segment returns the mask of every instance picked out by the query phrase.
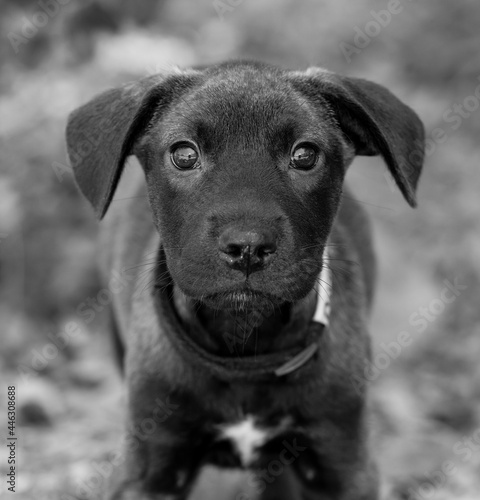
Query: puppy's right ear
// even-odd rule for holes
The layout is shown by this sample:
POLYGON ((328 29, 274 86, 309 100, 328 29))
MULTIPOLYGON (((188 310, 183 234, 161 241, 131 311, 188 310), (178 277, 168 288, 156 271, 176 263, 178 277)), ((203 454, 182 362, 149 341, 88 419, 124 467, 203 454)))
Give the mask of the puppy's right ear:
POLYGON ((126 158, 131 154, 134 144, 144 131, 157 110, 167 105, 194 85, 198 79, 199 72, 191 71, 169 75, 156 75, 104 92, 71 113, 68 120, 66 132, 67 150, 77 184, 84 195, 91 203, 100 219, 104 216, 112 199, 121 175, 126 158))

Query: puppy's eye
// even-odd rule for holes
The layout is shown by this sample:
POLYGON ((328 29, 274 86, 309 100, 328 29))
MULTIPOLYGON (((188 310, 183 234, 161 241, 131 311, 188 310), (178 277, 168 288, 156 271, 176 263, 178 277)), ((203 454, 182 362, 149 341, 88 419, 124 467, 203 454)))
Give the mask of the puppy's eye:
POLYGON ((195 168, 198 168, 199 155, 196 149, 192 145, 186 144, 180 144, 172 149, 170 154, 171 160, 173 164, 177 169, 182 170, 187 170, 195 168))
POLYGON ((313 168, 316 164, 318 159, 318 154, 317 149, 312 146, 308 144, 301 144, 296 146, 291 155, 291 167, 295 169, 304 170, 309 170, 313 168))

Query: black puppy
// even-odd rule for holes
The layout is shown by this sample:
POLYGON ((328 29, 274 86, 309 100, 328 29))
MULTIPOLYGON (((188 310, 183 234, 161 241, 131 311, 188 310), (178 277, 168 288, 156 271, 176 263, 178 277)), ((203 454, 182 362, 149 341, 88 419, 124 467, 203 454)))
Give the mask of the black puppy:
POLYGON ((112 315, 120 353, 125 352, 125 370, 128 387, 131 438, 126 442, 120 477, 110 489, 109 499, 207 498, 212 499, 377 499, 377 478, 368 447, 363 373, 369 357, 369 339, 365 323, 373 295, 374 261, 367 218, 352 197, 342 196, 344 175, 355 155, 381 155, 407 201, 413 206, 423 159, 423 128, 416 114, 383 87, 364 80, 343 77, 318 68, 292 72, 253 62, 231 62, 207 68, 157 75, 103 93, 70 115, 67 131, 68 150, 78 185, 101 219, 107 213, 128 155, 137 156, 147 182, 133 183, 111 209, 101 243, 104 274, 121 273, 123 286, 115 289, 112 315), (247 471, 221 475, 213 466, 247 471))

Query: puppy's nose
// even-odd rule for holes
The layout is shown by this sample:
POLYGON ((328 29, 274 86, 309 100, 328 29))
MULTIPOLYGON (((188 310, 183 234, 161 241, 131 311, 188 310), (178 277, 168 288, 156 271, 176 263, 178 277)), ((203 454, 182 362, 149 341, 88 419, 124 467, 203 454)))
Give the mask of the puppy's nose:
POLYGON ((259 270, 268 265, 277 249, 276 236, 274 232, 266 229, 258 230, 253 229, 249 230, 240 229, 234 226, 230 226, 223 231, 219 238, 219 245, 220 257, 232 268, 244 272, 247 276, 251 273, 259 270))

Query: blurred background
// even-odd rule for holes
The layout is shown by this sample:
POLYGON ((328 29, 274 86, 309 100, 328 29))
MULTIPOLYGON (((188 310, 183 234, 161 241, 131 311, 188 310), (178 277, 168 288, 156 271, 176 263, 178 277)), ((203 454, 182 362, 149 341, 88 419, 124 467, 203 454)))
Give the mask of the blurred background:
MULTIPOLYGON (((98 310, 94 321, 86 325, 78 309, 97 296, 100 286, 95 268, 97 223, 91 210, 76 189, 65 154, 64 129, 68 112, 106 88, 175 66, 210 63, 233 57, 254 58, 296 69, 317 65, 384 84, 419 113, 427 128, 427 159, 418 194, 419 208, 413 211, 404 202, 379 159, 358 158, 347 175, 356 197, 365 204, 373 219, 381 272, 372 327, 376 351, 371 369, 374 444, 384 479, 384 499, 479 499, 480 489, 480 172, 480 5, 477 0, 359 0, 353 3, 346 0, 216 0, 201 2, 178 0, 119 2, 112 0, 2 0, 0 4, 0 278, 0 377, 3 392, 8 384, 17 385, 20 463, 16 499, 55 500, 95 498, 107 472, 102 466, 121 441, 123 408, 122 390, 103 330, 103 311, 98 310), (400 337, 409 339, 408 345, 396 348, 400 337)), ((2 443, 0 476, 7 472, 2 443)), ((0 433, 3 444, 7 429, 3 418, 0 433)), ((6 399, 1 395, 0 410, 5 415, 6 399)), ((3 483, 0 497, 8 496, 3 483)))

